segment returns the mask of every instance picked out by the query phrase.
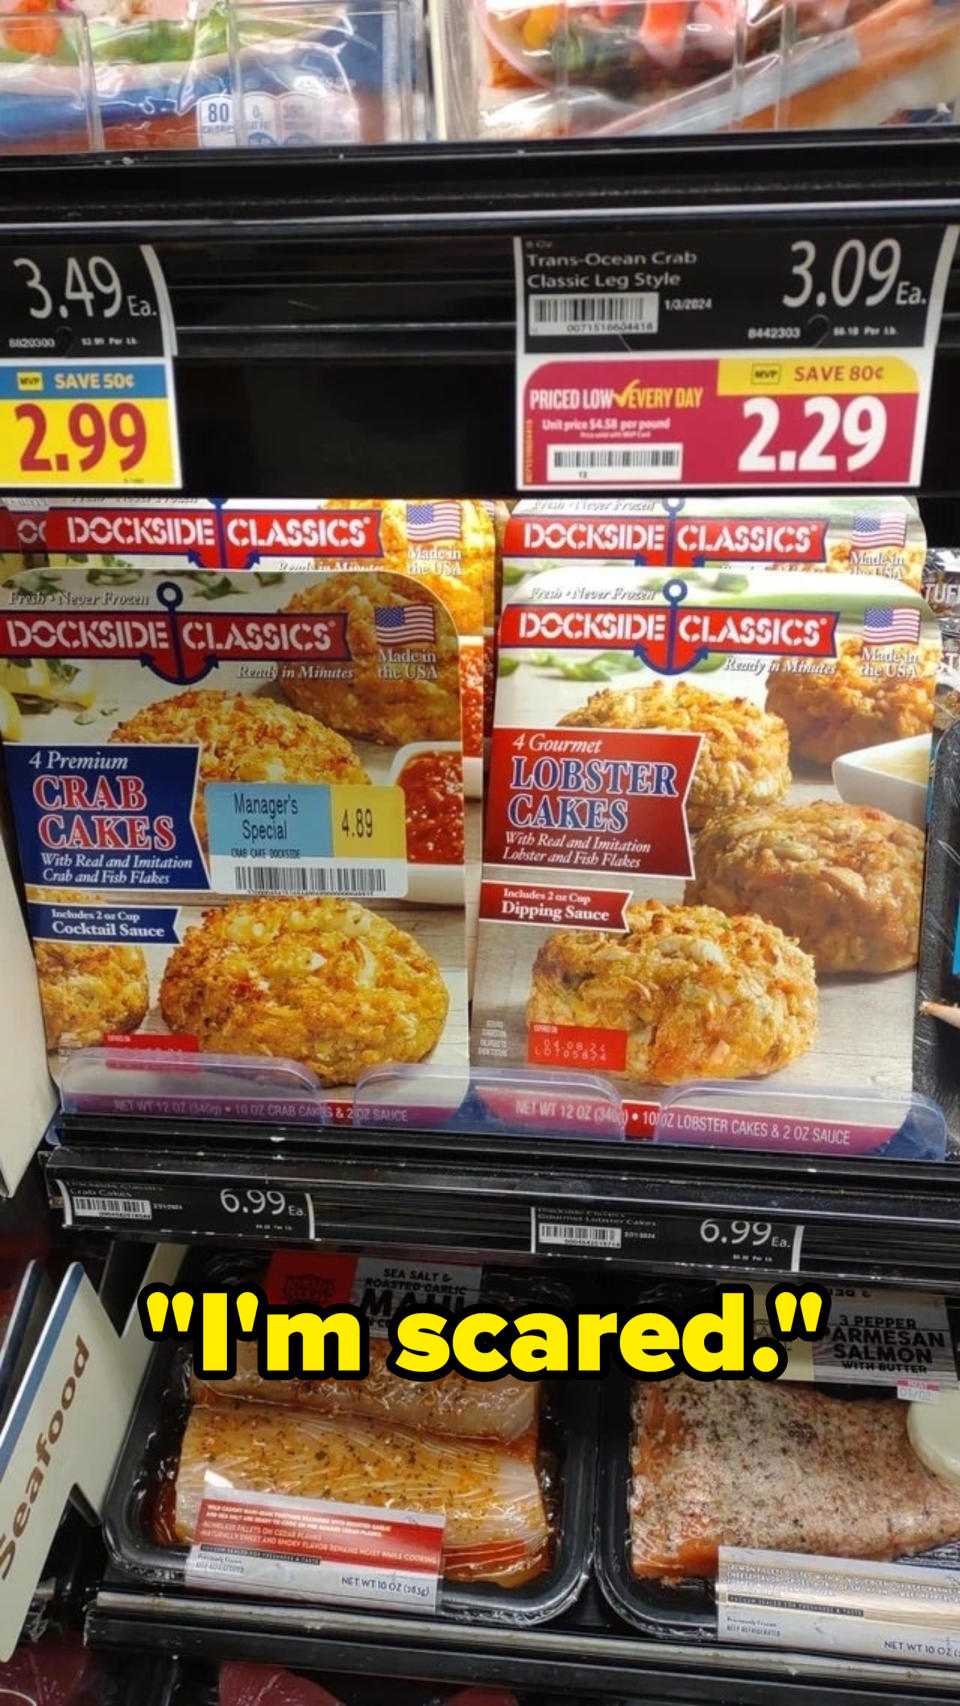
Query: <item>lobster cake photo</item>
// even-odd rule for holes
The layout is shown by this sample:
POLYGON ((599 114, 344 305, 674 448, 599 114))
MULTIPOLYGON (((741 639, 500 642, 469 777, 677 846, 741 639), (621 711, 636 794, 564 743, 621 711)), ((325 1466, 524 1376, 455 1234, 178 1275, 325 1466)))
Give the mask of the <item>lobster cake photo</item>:
POLYGON ((607 689, 594 693, 582 708, 566 713, 557 726, 623 730, 694 731, 703 737, 687 803, 687 814, 691 829, 699 828, 711 812, 721 806, 777 800, 788 790, 790 779, 787 727, 780 717, 740 697, 722 699, 682 680, 670 689, 657 680, 651 684, 619 691, 607 689))
POLYGON ((664 1085, 698 1077, 729 1078, 767 1075, 799 1057, 812 1043, 817 1025, 817 995, 812 958, 773 924, 752 916, 730 917, 709 906, 671 906, 652 900, 627 907, 625 934, 563 930, 546 937, 535 959, 526 1022, 626 1031, 625 1073, 639 1082, 664 1085))
POLYGON ((697 838, 696 879, 687 885, 686 901, 718 908, 728 914, 754 913, 779 927, 815 959, 818 973, 887 973, 914 965, 917 959, 925 837, 919 829, 876 808, 820 799, 805 803, 779 803, 770 807, 734 808, 711 817, 697 838))
POLYGON ((848 636, 838 643, 836 658, 827 669, 819 671, 804 667, 805 660, 779 659, 770 668, 766 696, 767 711, 781 717, 789 730, 790 754, 825 766, 847 752, 930 732, 940 647, 930 642, 885 648, 880 659, 860 636, 848 636))

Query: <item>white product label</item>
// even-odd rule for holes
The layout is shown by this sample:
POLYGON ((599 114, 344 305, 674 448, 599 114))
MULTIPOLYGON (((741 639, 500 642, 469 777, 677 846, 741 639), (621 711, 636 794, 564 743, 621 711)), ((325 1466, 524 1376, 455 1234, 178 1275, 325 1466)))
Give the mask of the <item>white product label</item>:
POLYGON ((236 147, 237 143, 233 98, 225 93, 203 97, 197 104, 199 146, 205 148, 236 147))
MULTIPOLYGON (((913 1399, 918 1388, 920 1402, 926 1395, 958 1386, 958 1376, 946 1303, 942 1296, 896 1291, 841 1287, 831 1290, 832 1303, 828 1329, 821 1339, 813 1343, 795 1342, 788 1347, 787 1379, 795 1381, 884 1385, 896 1388, 899 1396, 913 1399)), ((771 1330, 765 1307, 767 1287, 755 1285, 755 1332, 766 1334, 771 1330)))
POLYGON ((209 1475, 198 1518, 196 1539, 189 1552, 185 1580, 194 1586, 215 1583, 236 1592, 424 1612, 436 1610, 445 1521, 442 1515, 396 1511, 219 1488, 209 1475))
POLYGON ((548 445, 548 467, 551 480, 605 483, 610 478, 623 479, 630 476, 651 480, 681 480, 683 471, 683 447, 679 444, 619 446, 611 443, 589 446, 565 446, 554 444, 548 445))
POLYGON ((528 297, 530 332, 556 332, 568 336, 593 336, 611 331, 619 333, 651 334, 657 332, 659 321, 659 296, 655 293, 589 293, 552 296, 532 295, 528 297))
POLYGON ((570 1246, 587 1248, 594 1247, 609 1249, 620 1249, 622 1245, 622 1231, 619 1227, 538 1221, 534 1230, 540 1246, 547 1245, 570 1246))
POLYGON ((833 1292, 829 1330, 824 1339, 813 1345, 814 1379, 897 1384, 905 1378, 946 1387, 957 1386, 957 1372, 945 1299, 941 1296, 862 1290, 847 1294, 833 1292))
POLYGON ((948 1663, 960 1660, 960 1571, 721 1547, 717 1585, 718 1633, 719 1639, 767 1647, 801 1648, 923 1663, 948 1663))
POLYGON ((909 1402, 930 1404, 939 1402, 942 1388, 932 1383, 913 1380, 898 1381, 897 1394, 898 1399, 909 1402))

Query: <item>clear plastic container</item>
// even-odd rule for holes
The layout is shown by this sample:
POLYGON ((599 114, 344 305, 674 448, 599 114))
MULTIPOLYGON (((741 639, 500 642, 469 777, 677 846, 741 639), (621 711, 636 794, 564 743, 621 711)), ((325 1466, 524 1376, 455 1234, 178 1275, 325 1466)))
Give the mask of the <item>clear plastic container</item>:
POLYGON ((421 40, 411 0, 275 0, 268 6, 240 2, 228 8, 231 88, 237 141, 242 145, 260 147, 342 145, 408 140, 417 133, 415 94, 421 40))
POLYGON ((102 149, 103 140, 96 100, 91 45, 84 16, 46 8, 49 0, 0 0, 0 155, 40 153, 85 153, 102 149))
POLYGON ((522 139, 691 133, 747 129, 770 130, 869 127, 894 123, 933 123, 951 119, 960 91, 960 6, 925 0, 664 0, 495 0, 431 0, 439 133, 450 138, 522 139))

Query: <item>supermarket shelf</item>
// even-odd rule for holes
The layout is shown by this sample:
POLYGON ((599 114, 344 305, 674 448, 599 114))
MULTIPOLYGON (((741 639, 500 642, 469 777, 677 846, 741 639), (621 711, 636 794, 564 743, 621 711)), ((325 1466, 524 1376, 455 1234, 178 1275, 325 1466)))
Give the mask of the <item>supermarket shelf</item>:
POLYGON ((565 1627, 527 1630, 457 1624, 245 1601, 241 1605, 193 1596, 140 1593, 105 1585, 87 1616, 86 1637, 92 1646, 139 1647, 208 1661, 227 1657, 272 1662, 296 1669, 373 1674, 564 1692, 575 1699, 586 1694, 625 1696, 656 1706, 661 1702, 696 1702, 700 1706, 768 1706, 774 1694, 779 1706, 930 1706, 931 1702, 958 1698, 960 1671, 852 1660, 834 1656, 651 1642, 603 1626, 602 1614, 580 1611, 565 1627))
MULTIPOLYGON (((960 212, 960 130, 903 131, 863 135, 718 136, 530 146, 490 145, 140 156, 0 162, 0 242, 130 239, 154 241, 170 288, 180 345, 177 377, 186 488, 199 495, 245 490, 266 496, 323 490, 341 495, 506 492, 513 490, 513 236, 576 227, 597 232, 661 223, 744 223, 755 243, 759 222, 792 220, 806 230, 858 218, 944 221, 960 212)), ((950 292, 935 386, 925 482, 931 537, 943 544, 960 535, 960 509, 953 476, 960 454, 960 425, 953 404, 960 372, 960 271, 950 292)))
MULTIPOLYGON (((806 1157, 568 1140, 360 1132, 334 1129, 304 1132, 197 1126, 63 1119, 44 1161, 52 1206, 63 1213, 65 1196, 86 1198, 80 1225, 156 1239, 265 1242, 270 1234, 254 1225, 245 1207, 224 1211, 221 1191, 274 1189, 306 1208, 294 1232, 284 1219, 284 1241, 369 1245, 449 1254, 475 1250, 489 1260, 530 1259, 532 1210, 549 1220, 582 1222, 586 1208, 643 1217, 655 1227, 654 1239, 601 1256, 624 1271, 743 1273, 719 1244, 696 1242, 704 1216, 723 1213, 774 1224, 791 1248, 792 1228, 803 1225, 801 1273, 839 1282, 916 1284, 960 1293, 960 1167, 871 1161, 818 1163, 806 1157)), ((596 1261, 598 1251, 565 1248, 562 1261, 596 1261)), ((766 1275, 789 1272, 786 1266, 755 1270, 766 1275)))

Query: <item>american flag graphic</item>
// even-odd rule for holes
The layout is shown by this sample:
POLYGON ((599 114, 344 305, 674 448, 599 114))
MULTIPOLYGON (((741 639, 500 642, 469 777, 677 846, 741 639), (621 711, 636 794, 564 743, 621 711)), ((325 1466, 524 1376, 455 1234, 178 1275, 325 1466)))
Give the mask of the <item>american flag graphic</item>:
POLYGON ((907 529, 907 515, 898 512, 856 513, 851 520, 851 544, 854 549, 866 549, 882 547, 901 547, 905 544, 907 529))
POLYGON ((375 631, 378 644, 385 646, 399 646, 414 643, 433 643, 435 639, 435 613, 432 605, 418 605, 375 607, 375 631))
POLYGON ((406 507, 407 533, 409 541, 421 543, 461 539, 461 506, 455 501, 432 503, 408 503, 406 507))
POLYGON ((911 607, 865 607, 862 633, 863 645, 915 644, 919 642, 921 626, 921 613, 911 607))

